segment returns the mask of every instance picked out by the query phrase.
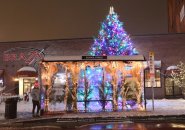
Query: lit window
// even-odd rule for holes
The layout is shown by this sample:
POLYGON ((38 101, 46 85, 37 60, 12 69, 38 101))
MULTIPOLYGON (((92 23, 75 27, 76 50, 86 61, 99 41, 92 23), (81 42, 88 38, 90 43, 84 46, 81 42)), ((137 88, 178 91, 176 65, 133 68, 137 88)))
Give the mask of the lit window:
MULTIPOLYGON (((161 80, 160 71, 161 70, 157 69, 155 71, 155 83, 156 83, 154 87, 161 87, 161 80)), ((151 87, 150 77, 150 73, 148 69, 146 69, 145 72, 145 87, 151 87)))

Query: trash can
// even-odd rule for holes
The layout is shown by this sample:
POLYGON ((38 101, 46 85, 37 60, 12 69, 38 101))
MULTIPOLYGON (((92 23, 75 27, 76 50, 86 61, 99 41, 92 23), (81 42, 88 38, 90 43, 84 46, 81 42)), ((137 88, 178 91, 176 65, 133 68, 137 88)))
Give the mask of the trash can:
POLYGON ((13 119, 17 117, 17 98, 8 98, 7 100, 6 98, 5 105, 5 118, 8 119, 13 119))

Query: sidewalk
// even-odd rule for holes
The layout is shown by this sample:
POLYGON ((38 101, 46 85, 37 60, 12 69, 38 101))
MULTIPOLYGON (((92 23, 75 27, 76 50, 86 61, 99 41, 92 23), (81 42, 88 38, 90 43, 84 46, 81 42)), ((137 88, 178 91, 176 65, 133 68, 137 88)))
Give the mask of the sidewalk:
MULTIPOLYGON (((164 116, 177 115, 177 116, 181 115, 185 115, 185 100, 183 99, 163 99, 159 100, 155 100, 154 102, 154 106, 155 108, 153 112, 152 107, 152 102, 151 100, 147 100, 146 111, 139 112, 135 111, 121 112, 107 112, 89 113, 67 113, 59 115, 57 115, 57 117, 64 118, 80 118, 107 117, 132 117, 137 116, 135 117, 154 116, 164 116)), ((32 113, 31 115, 32 107, 32 103, 30 99, 29 102, 23 101, 18 102, 17 105, 17 120, 21 119, 32 119, 32 113)), ((0 120, 4 120, 5 107, 5 103, 4 102, 0 104, 0 120)), ((56 115, 52 115, 48 116, 44 116, 40 118, 51 118, 55 116, 56 118, 56 115)))

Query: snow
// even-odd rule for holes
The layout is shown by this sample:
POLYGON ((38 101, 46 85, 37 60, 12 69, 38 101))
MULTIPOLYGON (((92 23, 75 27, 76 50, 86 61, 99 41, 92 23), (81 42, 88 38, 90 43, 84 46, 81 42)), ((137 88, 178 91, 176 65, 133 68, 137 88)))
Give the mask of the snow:
MULTIPOLYGON (((104 117, 114 117, 133 116, 140 116, 165 115, 181 115, 185 114, 185 100, 183 99, 157 99, 155 100, 154 101, 154 112, 152 109, 152 100, 147 100, 146 111, 140 111, 116 112, 112 112, 86 113, 81 113, 78 114, 74 113, 59 115, 62 117, 66 118, 71 117, 76 118, 74 117, 79 117, 79 114, 80 114, 80 116, 81 118, 86 117, 95 117, 99 116, 104 117)), ((31 113, 32 109, 32 102, 30 98, 29 102, 23 101, 18 102, 17 105, 17 118, 21 119, 24 118, 28 118, 32 117, 31 113)), ((5 107, 5 103, 3 102, 1 103, 0 104, 0 120, 4 119, 5 107)), ((61 108, 59 105, 53 106, 50 104, 53 109, 60 110, 61 108)))
POLYGON ((179 68, 176 66, 170 66, 165 70, 174 70, 179 68))
POLYGON ((18 72, 25 71, 31 71, 36 72, 35 68, 29 66, 26 66, 22 67, 22 68, 18 70, 18 72))
MULTIPOLYGON (((154 100, 154 112, 162 115, 180 115, 185 114, 185 100, 183 99, 163 99, 159 100, 154 100)), ((148 111, 152 111, 152 100, 147 100, 147 109, 148 111)))

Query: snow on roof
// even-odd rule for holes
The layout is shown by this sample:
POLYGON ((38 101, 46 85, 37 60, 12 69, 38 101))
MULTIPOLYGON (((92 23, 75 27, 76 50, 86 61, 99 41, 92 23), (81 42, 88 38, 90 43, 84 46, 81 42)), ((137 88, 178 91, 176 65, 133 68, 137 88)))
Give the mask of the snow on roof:
POLYGON ((21 68, 16 72, 26 71, 29 71, 36 72, 35 68, 29 66, 25 66, 21 68))
POLYGON ((169 66, 169 68, 168 66, 166 70, 174 70, 179 68, 176 66, 169 66))
POLYGON ((145 61, 145 59, 143 55, 133 55, 131 56, 45 56, 43 61, 49 61, 47 62, 51 61, 50 62, 54 61, 52 62, 57 61, 145 61))

